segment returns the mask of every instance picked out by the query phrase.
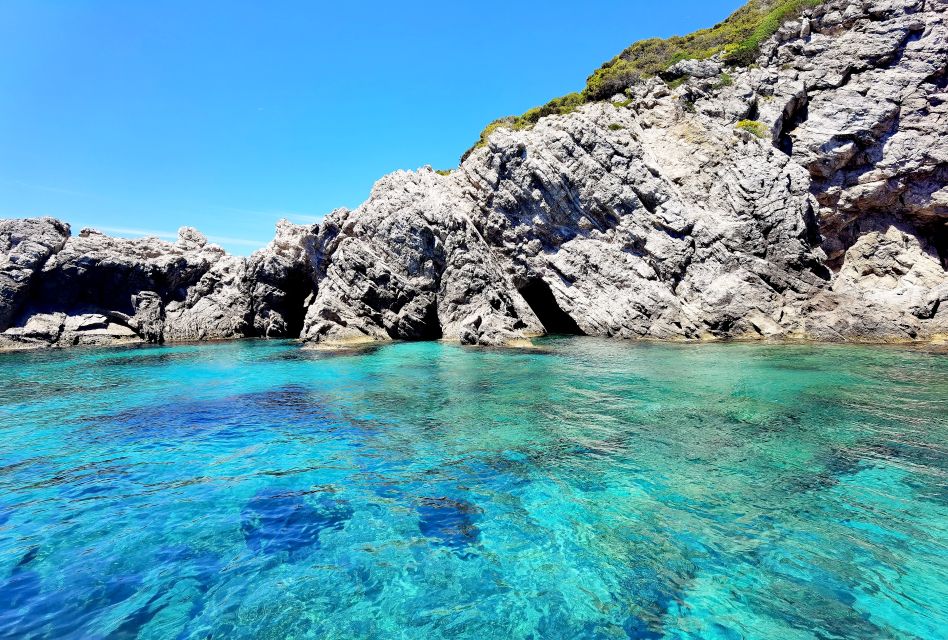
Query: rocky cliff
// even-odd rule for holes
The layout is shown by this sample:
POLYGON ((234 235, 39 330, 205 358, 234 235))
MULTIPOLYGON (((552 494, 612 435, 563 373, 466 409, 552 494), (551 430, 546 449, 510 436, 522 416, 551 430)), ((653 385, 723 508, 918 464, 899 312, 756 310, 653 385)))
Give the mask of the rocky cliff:
POLYGON ((315 343, 444 338, 471 344, 517 343, 546 332, 671 339, 762 338, 893 341, 945 339, 948 326, 948 3, 932 0, 828 0, 785 24, 761 49, 756 65, 729 68, 722 57, 684 61, 612 98, 541 119, 530 130, 497 129, 448 176, 432 171, 398 172, 380 179, 363 206, 335 211, 316 227, 280 223, 275 241, 249 258, 230 257, 191 228, 182 229, 177 242, 114 239, 87 229, 72 237, 66 224, 50 219, 0 221, 0 347, 213 339, 246 336, 294 336, 315 343))
POLYGON ((316 230, 280 221, 274 241, 248 258, 230 256, 193 228, 183 227, 175 244, 150 237, 134 240, 111 238, 89 228, 70 238, 68 225, 48 217, 34 220, 0 220, 0 348, 10 348, 222 339, 249 336, 299 336, 306 302, 313 289, 308 253, 316 230))

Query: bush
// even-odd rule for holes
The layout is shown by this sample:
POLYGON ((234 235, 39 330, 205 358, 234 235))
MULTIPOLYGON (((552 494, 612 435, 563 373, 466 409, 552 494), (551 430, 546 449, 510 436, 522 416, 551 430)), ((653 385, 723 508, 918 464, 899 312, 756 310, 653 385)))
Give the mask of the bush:
POLYGON ((782 24, 796 17, 806 8, 818 5, 825 0, 751 0, 720 24, 685 36, 675 36, 665 40, 655 38, 637 42, 594 72, 588 79, 582 96, 588 101, 608 98, 628 85, 628 81, 658 75, 677 62, 687 59, 706 59, 722 53, 726 62, 733 65, 748 65, 756 58, 761 44, 778 30, 782 24))
MULTIPOLYGON (((569 113, 584 103, 608 99, 642 80, 664 73, 672 65, 684 59, 707 59, 720 53, 726 63, 733 66, 751 66, 759 53, 760 46, 786 22, 798 16, 804 9, 818 5, 826 0, 751 0, 725 20, 715 26, 684 36, 676 36, 666 39, 654 38, 636 42, 590 75, 582 92, 569 94, 528 111, 520 116, 512 116, 493 121, 483 130, 477 143, 462 156, 462 163, 474 149, 485 145, 490 134, 500 126, 516 129, 528 128, 547 115, 569 113)), ((728 86, 734 80, 724 72, 717 86, 728 86)), ((681 81, 674 78, 667 78, 673 83, 681 81)), ((629 102, 617 106, 627 106, 629 102)))
POLYGON ((626 128, 622 125, 617 123, 613 123, 608 126, 609 130, 614 131, 625 129, 626 128))
POLYGON ((513 116, 499 119, 492 122, 481 132, 478 142, 462 155, 461 163, 476 149, 486 145, 490 134, 500 127, 505 127, 515 130, 520 130, 530 128, 542 118, 551 115, 560 115, 569 113, 573 111, 584 102, 580 93, 576 92, 554 99, 542 106, 531 109, 520 116, 513 116))
POLYGON ((490 135, 497 129, 503 126, 504 127, 512 128, 515 118, 513 117, 505 117, 493 121, 484 128, 480 134, 479 140, 461 156, 460 162, 463 162, 476 149, 485 146, 490 135))
POLYGON ((742 120, 737 123, 736 128, 749 132, 759 138, 765 138, 769 137, 769 132, 766 126, 761 121, 747 120, 742 120))
POLYGON ((736 65, 744 65, 751 64, 757 57, 761 45, 769 38, 775 34, 784 23, 798 16, 805 9, 819 5, 824 0, 784 0, 776 4, 754 27, 751 33, 742 40, 728 52, 727 61, 736 65))
POLYGON ((434 172, 442 176, 447 176, 451 174, 453 170, 449 169, 445 169, 447 170, 442 169, 438 169, 434 172))
POLYGON ((608 72, 601 73, 598 71, 588 78, 586 87, 583 92, 585 100, 596 99, 606 99, 618 93, 622 93, 629 87, 640 82, 643 78, 642 74, 630 61, 618 60, 609 68, 608 72))

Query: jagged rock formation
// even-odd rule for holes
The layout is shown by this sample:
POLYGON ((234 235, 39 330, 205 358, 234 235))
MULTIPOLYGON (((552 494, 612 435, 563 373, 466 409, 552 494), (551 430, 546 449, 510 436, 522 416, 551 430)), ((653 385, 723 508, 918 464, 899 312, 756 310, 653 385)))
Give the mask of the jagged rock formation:
POLYGON ((298 336, 305 297, 312 291, 306 252, 314 229, 280 221, 275 239, 267 247, 246 259, 229 255, 193 228, 183 227, 175 244, 150 237, 133 240, 112 238, 90 229, 83 229, 78 236, 69 237, 69 227, 55 219, 46 218, 20 221, 4 221, 0 238, 7 238, 6 262, 0 262, 0 271, 5 279, 0 316, 18 320, 0 334, 0 348, 12 348, 223 339, 248 336, 298 336), (7 277, 18 283, 18 287, 6 286, 7 277))
POLYGON ((65 225, 54 220, 2 221, 0 242, 0 347, 291 335, 315 343, 441 338, 481 344, 515 343, 547 331, 633 338, 803 338, 825 340, 933 340, 948 336, 948 6, 932 0, 829 0, 784 26, 763 48, 757 66, 731 70, 722 60, 684 61, 608 102, 588 104, 568 115, 544 117, 531 131, 498 130, 447 177, 427 169, 385 176, 358 210, 335 210, 317 229, 281 223, 275 242, 247 259, 229 256, 191 229, 183 229, 177 243, 112 239, 88 230, 68 239, 65 225))
POLYGON ((0 263, 0 332, 8 329, 17 312, 24 304, 29 294, 37 272, 51 256, 62 249, 69 235, 69 226, 52 219, 35 219, 31 220, 0 220, 0 251, 3 257, 0 263))

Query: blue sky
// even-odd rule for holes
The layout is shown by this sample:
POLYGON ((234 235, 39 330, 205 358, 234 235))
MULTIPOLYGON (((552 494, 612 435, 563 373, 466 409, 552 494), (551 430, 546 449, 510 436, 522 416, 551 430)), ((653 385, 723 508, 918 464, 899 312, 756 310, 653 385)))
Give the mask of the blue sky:
POLYGON ((0 218, 53 215, 79 228, 90 225, 117 235, 173 235, 180 225, 194 225, 232 252, 246 254, 270 241, 277 218, 311 223, 338 206, 354 207, 365 199, 374 181, 389 171, 422 167, 451 168, 490 119, 522 112, 555 96, 581 89, 588 74, 636 39, 689 32, 718 22, 743 3, 739 0, 512 2, 322 2, 5 0, 0 5, 0 218))

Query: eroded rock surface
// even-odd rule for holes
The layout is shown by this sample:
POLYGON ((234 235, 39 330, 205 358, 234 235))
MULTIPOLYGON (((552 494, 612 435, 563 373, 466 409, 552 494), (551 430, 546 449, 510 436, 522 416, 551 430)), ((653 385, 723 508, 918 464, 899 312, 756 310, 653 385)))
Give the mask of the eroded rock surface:
POLYGON ((22 242, 11 249, 5 261, 20 265, 16 281, 24 283, 20 288, 3 286, 3 296, 17 302, 9 305, 10 324, 0 336, 0 348, 12 348, 223 339, 250 336, 298 336, 286 317, 302 318, 303 299, 310 289, 305 245, 313 230, 281 221, 274 242, 248 258, 232 256, 191 227, 182 228, 175 243, 154 238, 126 239, 109 237, 91 228, 69 238, 69 225, 48 219, 2 221, 12 237, 36 232, 38 225, 49 231, 40 238, 62 238, 57 242, 34 243, 50 250, 31 249, 32 260, 22 261, 22 242))
POLYGON ((69 226, 52 218, 39 218, 26 220, 0 220, 0 331, 6 330, 25 304, 35 281, 37 272, 51 256, 61 250, 69 236, 69 226))
POLYGON ((948 335, 948 4, 929 0, 829 0, 784 26, 763 48, 757 65, 735 70, 719 60, 682 61, 661 77, 642 82, 612 101, 585 105, 569 115, 545 117, 529 131, 497 130, 449 176, 426 169, 384 176, 361 207, 334 211, 316 228, 281 223, 275 241, 249 258, 231 257, 188 228, 174 244, 153 239, 120 241, 88 230, 66 240, 66 226, 53 220, 3 221, 0 227, 0 345, 77 344, 138 340, 194 340, 245 336, 288 335, 326 344, 440 337, 471 344, 511 344, 547 332, 671 339, 740 338, 803 338, 825 340, 936 340, 948 335))
POLYGON ((946 279, 946 120, 944 104, 948 50, 945 4, 910 0, 886 2, 829 2, 788 24, 765 46, 757 67, 729 70, 716 60, 679 62, 666 75, 687 80, 675 90, 659 78, 630 88, 629 98, 584 106, 570 115, 546 117, 530 131, 498 130, 447 177, 427 170, 392 175, 379 182, 369 201, 353 212, 339 211, 327 218, 321 270, 328 275, 307 318, 307 340, 412 338, 440 334, 467 342, 495 343, 535 334, 539 328, 629 338, 783 337, 840 340, 907 340, 936 338, 948 331, 948 310, 941 305, 946 279), (406 314, 414 319, 407 329, 398 323, 406 314), (467 267, 460 274, 452 266, 460 259, 467 267))

